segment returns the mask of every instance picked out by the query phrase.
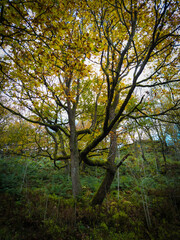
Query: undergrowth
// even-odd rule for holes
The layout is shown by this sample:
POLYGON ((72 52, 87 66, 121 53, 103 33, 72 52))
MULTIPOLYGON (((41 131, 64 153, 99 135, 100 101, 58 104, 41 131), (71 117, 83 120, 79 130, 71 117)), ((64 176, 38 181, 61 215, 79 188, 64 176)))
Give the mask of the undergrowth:
MULTIPOLYGON (((165 173, 162 158, 161 161, 161 172, 157 171, 153 154, 150 150, 146 149, 146 157, 148 161, 146 164, 141 158, 131 157, 120 167, 112 185, 111 191, 101 206, 93 207, 89 204, 102 179, 104 173, 102 169, 87 168, 82 170, 81 177, 81 181, 83 189, 83 194, 76 200, 72 199, 71 184, 70 178, 64 170, 60 170, 54 169, 53 164, 46 159, 35 160, 9 156, 0 159, 0 180, 1 188, 0 192, 1 196, 0 213, 0 240, 50 240, 48 239, 57 240, 105 240, 168 240, 177 239, 180 235, 180 231, 178 227, 180 223, 179 212, 179 207, 180 203, 179 198, 180 194, 179 173, 179 162, 172 159, 170 154, 166 156, 168 160, 165 173)), ((124 148, 122 155, 127 151, 124 148)))

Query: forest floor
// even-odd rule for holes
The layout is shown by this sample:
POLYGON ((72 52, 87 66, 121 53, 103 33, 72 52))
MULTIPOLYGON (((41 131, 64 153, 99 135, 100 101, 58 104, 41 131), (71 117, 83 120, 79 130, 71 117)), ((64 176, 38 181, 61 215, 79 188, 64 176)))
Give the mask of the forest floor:
MULTIPOLYGON (((180 163, 171 148, 166 154, 166 165, 164 162, 161 151, 159 149, 158 156, 161 166, 160 171, 157 168, 155 157, 149 144, 145 143, 145 149, 146 163, 136 152, 136 157, 129 157, 120 168, 117 173, 109 193, 101 206, 91 207, 90 202, 95 192, 99 186, 104 176, 104 170, 98 168, 82 167, 81 172, 81 180, 83 191, 82 195, 76 200, 72 199, 71 185, 71 181, 69 176, 64 169, 59 170, 54 168, 52 163, 46 159, 34 159, 11 156, 1 156, 0 163, 0 240, 175 240, 179 239, 180 233, 180 163)), ((122 156, 134 146, 130 145, 119 154, 122 156)))

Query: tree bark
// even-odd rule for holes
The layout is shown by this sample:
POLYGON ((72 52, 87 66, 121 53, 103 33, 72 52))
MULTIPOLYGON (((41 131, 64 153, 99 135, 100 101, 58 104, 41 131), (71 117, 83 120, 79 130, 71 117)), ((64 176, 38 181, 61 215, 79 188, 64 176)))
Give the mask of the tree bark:
POLYGON ((73 195, 75 198, 80 194, 82 189, 81 188, 80 178, 79 171, 79 153, 77 145, 76 134, 72 133, 71 134, 70 138, 70 142, 71 160, 71 173, 72 187, 72 191, 73 195))
POLYGON ((111 166, 111 168, 107 169, 106 174, 98 190, 94 196, 91 203, 93 206, 97 205, 101 205, 106 196, 106 195, 110 190, 110 188, 115 176, 116 170, 117 169, 116 166, 111 166))
MULTIPOLYGON (((117 167, 114 162, 115 162, 116 153, 117 149, 117 141, 116 126, 115 126, 110 133, 110 147, 108 156, 108 160, 106 174, 99 188, 93 198, 91 204, 92 202, 92 205, 102 204, 103 200, 105 199, 106 195, 110 190, 110 188, 116 173, 117 167)), ((110 109, 110 121, 114 118, 115 114, 115 110, 118 103, 119 98, 119 94, 117 93, 114 101, 110 109)))
POLYGON ((147 163, 148 162, 145 156, 145 153, 142 141, 141 136, 138 130, 137 131, 139 139, 140 149, 141 149, 141 153, 142 159, 145 160, 143 161, 147 163))
POLYGON ((81 187, 79 170, 79 166, 80 158, 79 154, 77 136, 75 122, 75 111, 69 108, 69 120, 70 132, 70 136, 69 143, 70 147, 71 165, 71 173, 72 187, 72 191, 73 195, 75 198, 80 194, 82 189, 81 187))

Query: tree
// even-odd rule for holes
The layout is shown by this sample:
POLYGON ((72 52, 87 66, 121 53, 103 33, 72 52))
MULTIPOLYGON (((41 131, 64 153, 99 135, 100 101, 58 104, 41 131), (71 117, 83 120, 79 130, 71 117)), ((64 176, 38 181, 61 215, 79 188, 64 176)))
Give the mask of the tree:
POLYGON ((65 1, 13 1, 3 0, 1 4, 1 16, 2 28, 1 48, 4 53, 1 63, 1 90, 8 101, 7 104, 0 103, 0 105, 14 114, 30 122, 44 127, 53 140, 53 153, 51 157, 54 162, 71 159, 71 175, 74 198, 80 193, 81 189, 79 174, 79 164, 83 162, 89 165, 102 167, 106 168, 107 173, 100 189, 95 196, 94 204, 101 203, 109 189, 117 169, 122 163, 126 156, 119 163, 115 164, 118 125, 127 119, 162 116, 172 110, 176 111, 179 106, 179 99, 175 100, 172 104, 162 111, 157 107, 154 112, 149 111, 150 105, 147 98, 139 90, 178 82, 178 71, 176 66, 178 61, 178 2, 170 0, 158 1, 103 0, 97 1, 84 0, 80 2, 75 0, 65 1), (109 155, 104 154, 105 160, 97 157, 104 152, 103 144, 109 135, 110 140, 106 141, 106 147, 109 142, 109 155), (65 148, 63 143, 68 141, 69 148, 65 148))
POLYGON ((10 117, 10 115, 8 111, 1 107, 0 108, 0 140, 1 138, 0 145, 0 153, 3 153, 3 147, 5 143, 5 137, 6 137, 4 133, 5 132, 5 128, 7 127, 10 117))
POLYGON ((22 120, 23 121, 18 121, 18 119, 15 120, 11 121, 6 126, 1 133, 1 150, 3 154, 27 156, 33 156, 31 157, 37 156, 38 151, 38 147, 36 143, 34 138, 35 136, 35 127, 26 122, 22 120))

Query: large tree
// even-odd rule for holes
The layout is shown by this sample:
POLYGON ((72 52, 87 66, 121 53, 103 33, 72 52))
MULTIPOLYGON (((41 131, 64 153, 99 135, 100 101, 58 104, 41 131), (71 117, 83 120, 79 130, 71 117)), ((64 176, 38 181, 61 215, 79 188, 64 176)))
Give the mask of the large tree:
POLYGON ((126 157, 122 159, 119 163, 115 164, 118 125, 129 118, 157 117, 167 113, 171 110, 175 111, 179 106, 178 97, 162 111, 156 106, 153 112, 149 111, 151 106, 144 90, 163 85, 173 86, 179 82, 177 65, 178 61, 178 1, 169 0, 155 1, 138 0, 134 1, 128 0, 102 0, 62 1, 58 0, 14 1, 2 0, 1 5, 1 48, 3 52, 0 70, 1 74, 1 91, 6 100, 6 104, 0 103, 2 107, 30 122, 44 127, 53 140, 51 158, 55 162, 62 160, 71 162, 71 174, 73 195, 76 197, 81 192, 81 186, 79 176, 79 165, 82 161, 87 165, 105 167, 107 172, 104 179, 93 200, 93 204, 101 203, 110 187, 116 171, 126 157), (108 145, 109 143, 109 153, 102 155, 108 145))

